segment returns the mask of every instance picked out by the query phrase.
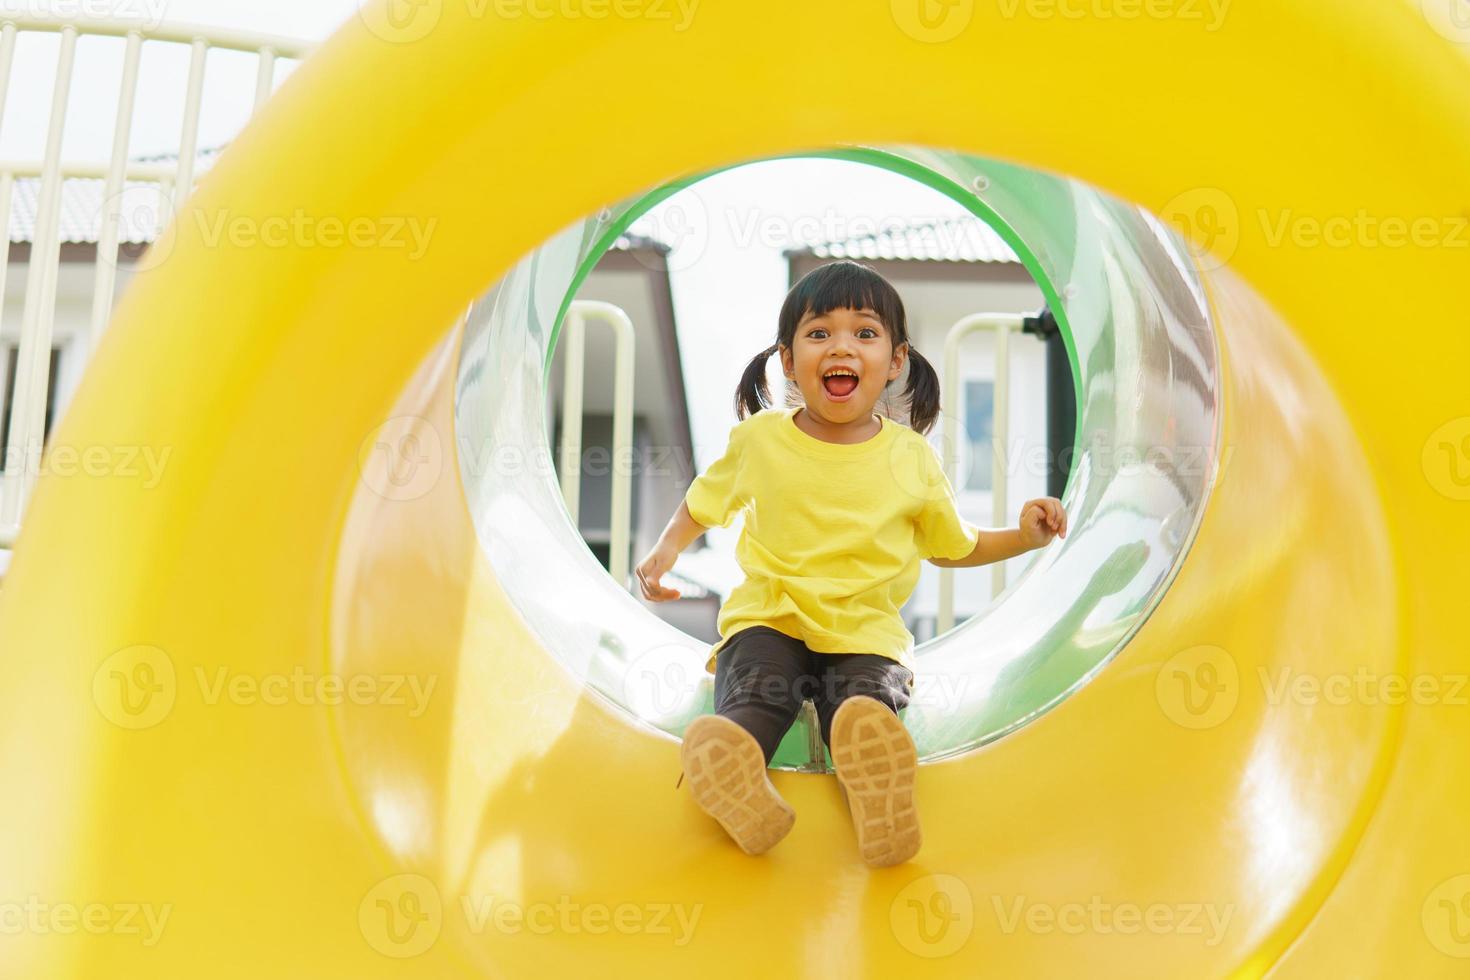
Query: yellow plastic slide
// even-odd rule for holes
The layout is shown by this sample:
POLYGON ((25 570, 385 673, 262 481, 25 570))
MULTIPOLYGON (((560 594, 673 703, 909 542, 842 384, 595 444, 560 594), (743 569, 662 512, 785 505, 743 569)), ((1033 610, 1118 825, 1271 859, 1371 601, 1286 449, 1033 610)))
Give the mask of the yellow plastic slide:
POLYGON ((1470 698, 1464 602, 1470 546, 1470 315, 1470 21, 1463 0, 1197 3, 1192 0, 875 0, 567 0, 559 4, 396 0, 368 7, 301 68, 209 174, 123 302, 51 446, 167 449, 168 469, 156 486, 124 471, 42 477, 0 599, 0 976, 20 978, 603 976, 1458 977, 1470 972, 1470 698), (925 848, 910 865, 871 871, 858 860, 840 793, 827 775, 775 773, 799 817, 791 836, 762 860, 746 858, 677 790, 678 742, 594 692, 552 655, 510 592, 528 589, 582 617, 560 581, 518 581, 510 541, 529 517, 507 505, 487 546, 471 520, 453 414, 460 314, 520 258, 584 215, 680 174, 833 144, 946 146, 1080 179, 1191 228, 1220 350, 1218 472, 1178 573, 1121 651, 1064 701, 1001 738, 920 769, 925 848), (295 233, 286 248, 207 235, 222 210, 252 221, 334 218, 354 234, 295 233), (423 250, 399 246, 411 221, 432 232, 423 250))

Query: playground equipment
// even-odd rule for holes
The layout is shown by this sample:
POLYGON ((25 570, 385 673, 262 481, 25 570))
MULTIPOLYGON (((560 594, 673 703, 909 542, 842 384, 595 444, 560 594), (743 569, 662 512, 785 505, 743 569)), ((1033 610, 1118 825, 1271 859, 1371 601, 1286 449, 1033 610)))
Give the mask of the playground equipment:
POLYGON ((1026 976, 1459 975, 1470 952, 1470 845, 1461 831, 1470 715, 1452 699, 1467 657, 1452 601, 1467 547, 1463 295, 1470 60, 1450 29, 1407 4, 1298 2, 1230 11, 1216 31, 1183 13, 1130 22, 954 5, 940 22, 917 17, 918 5, 760 2, 702 6, 684 30, 659 16, 537 19, 431 3, 400 20, 373 6, 306 62, 208 175, 164 241, 170 251, 125 297, 54 444, 171 446, 171 471, 152 489, 118 475, 41 479, 0 598, 0 779, 15 788, 0 820, 0 867, 18 903, 96 910, 88 930, 39 912, 0 940, 6 972, 19 976, 519 976, 594 968, 609 974, 1026 976), (744 857, 675 788, 678 732, 700 690, 673 706, 640 702, 634 679, 681 645, 600 572, 566 520, 551 473, 485 465, 487 449, 545 447, 534 414, 561 309, 603 236, 663 189, 740 160, 806 152, 845 153, 928 180, 968 202, 1016 240, 1069 336, 1078 382, 1080 466, 1066 494, 1074 532, 1031 568, 992 615, 926 647, 920 663, 961 682, 952 701, 917 713, 926 847, 910 865, 873 872, 858 863, 838 790, 825 775, 774 774, 799 816, 790 837, 759 862, 744 857), (261 220, 294 210, 377 223, 377 238, 276 249, 207 242, 191 216, 224 208, 261 220), (885 88, 860 97, 833 85, 794 94, 790 62, 729 56, 766 48, 775 29, 783 50, 880 51, 885 88), (680 82, 652 98, 602 103, 585 85, 650 63, 680 82), (1416 310, 1422 344, 1373 344, 1384 309, 1416 310), (1164 224, 1109 194, 1211 234, 1195 263, 1164 224), (390 244, 389 221, 435 220, 423 255, 390 244), (1438 681, 1439 696, 1395 696, 1372 678, 1438 681), (587 147, 625 147, 588 167, 587 147), (1030 79, 998 98, 994 77, 1030 79), (1388 244, 1391 221, 1420 231, 1388 244), (1121 462, 1122 445, 1159 453, 1121 462))
MULTIPOLYGON (((8 456, 20 463, 0 487, 0 548, 12 547, 20 516, 36 477, 48 406, 48 370, 54 341, 71 344, 70 356, 83 358, 100 337, 111 314, 118 271, 120 243, 135 244, 192 192, 196 175, 206 74, 211 52, 254 56, 255 72, 250 106, 257 111, 271 95, 278 68, 305 57, 307 46, 287 38, 190 25, 148 24, 136 18, 89 18, 82 21, 31 16, 0 18, 0 118, 4 117, 6 95, 24 63, 19 36, 55 35, 56 60, 41 160, 0 160, 0 225, 9 228, 14 193, 28 178, 38 184, 32 236, 24 260, 26 269, 13 391, 8 430, 0 433, 8 456), (107 37, 123 41, 111 154, 106 163, 77 163, 63 158, 63 143, 75 88, 87 99, 85 72, 76 86, 80 52, 98 53, 96 42, 107 37), (61 265, 63 212, 74 222, 84 209, 63 204, 63 184, 76 179, 101 180, 90 313, 85 331, 75 338, 57 337, 55 321, 61 265), (159 63, 144 57, 145 43, 152 53, 188 48, 177 159, 173 166, 129 159, 140 79, 159 63), (124 201, 151 184, 157 196, 152 207, 124 215, 124 201)), ((3 287, 14 245, 7 235, 0 238, 0 313, 9 297, 3 287)), ((39 100, 44 90, 28 77, 29 85, 17 86, 27 101, 39 100)))

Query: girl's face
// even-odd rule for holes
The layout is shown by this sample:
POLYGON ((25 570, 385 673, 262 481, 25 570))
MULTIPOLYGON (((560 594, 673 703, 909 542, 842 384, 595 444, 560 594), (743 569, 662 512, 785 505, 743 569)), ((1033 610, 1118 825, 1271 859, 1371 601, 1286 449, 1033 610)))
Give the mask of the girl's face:
POLYGON ((836 309, 818 317, 808 312, 796 327, 791 348, 779 348, 785 376, 798 384, 808 409, 833 424, 867 420, 888 383, 900 377, 907 352, 907 344, 894 348, 889 330, 871 309, 836 309), (853 374, 856 378, 836 376, 845 373, 853 374))

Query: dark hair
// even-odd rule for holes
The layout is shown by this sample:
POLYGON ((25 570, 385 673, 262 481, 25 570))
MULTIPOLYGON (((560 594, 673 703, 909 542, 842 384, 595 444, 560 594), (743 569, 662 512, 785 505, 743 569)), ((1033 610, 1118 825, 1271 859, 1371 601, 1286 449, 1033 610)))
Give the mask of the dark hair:
MULTIPOLYGON (((783 347, 792 348, 797 326, 808 313, 819 316, 836 309, 872 309, 887 329, 894 349, 908 343, 907 319, 902 300, 892 285, 872 268, 852 260, 839 260, 822 266, 807 274, 790 289, 779 314, 777 341, 748 362, 735 394, 735 409, 738 420, 772 406, 765 372, 768 359, 783 347)), ((940 411, 940 384, 933 366, 909 345, 907 379, 903 392, 909 403, 909 426, 922 435, 928 433, 940 411)))

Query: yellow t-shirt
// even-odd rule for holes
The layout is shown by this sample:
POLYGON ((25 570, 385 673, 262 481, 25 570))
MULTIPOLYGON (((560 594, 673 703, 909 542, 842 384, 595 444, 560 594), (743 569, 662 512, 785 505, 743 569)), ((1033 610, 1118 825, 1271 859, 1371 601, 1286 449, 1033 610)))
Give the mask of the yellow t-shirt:
POLYGON ((760 624, 801 640, 816 653, 879 653, 912 668, 913 639, 899 613, 917 583, 922 558, 963 558, 975 548, 980 528, 959 515, 951 486, 937 452, 922 435, 881 415, 881 432, 860 444, 832 444, 802 431, 793 420, 801 408, 766 408, 731 427, 727 452, 692 482, 684 499, 693 520, 706 527, 727 527, 742 510, 746 516, 735 554, 746 578, 723 603, 716 622, 721 639, 712 649, 705 668, 712 673, 719 648, 740 629, 760 624))

